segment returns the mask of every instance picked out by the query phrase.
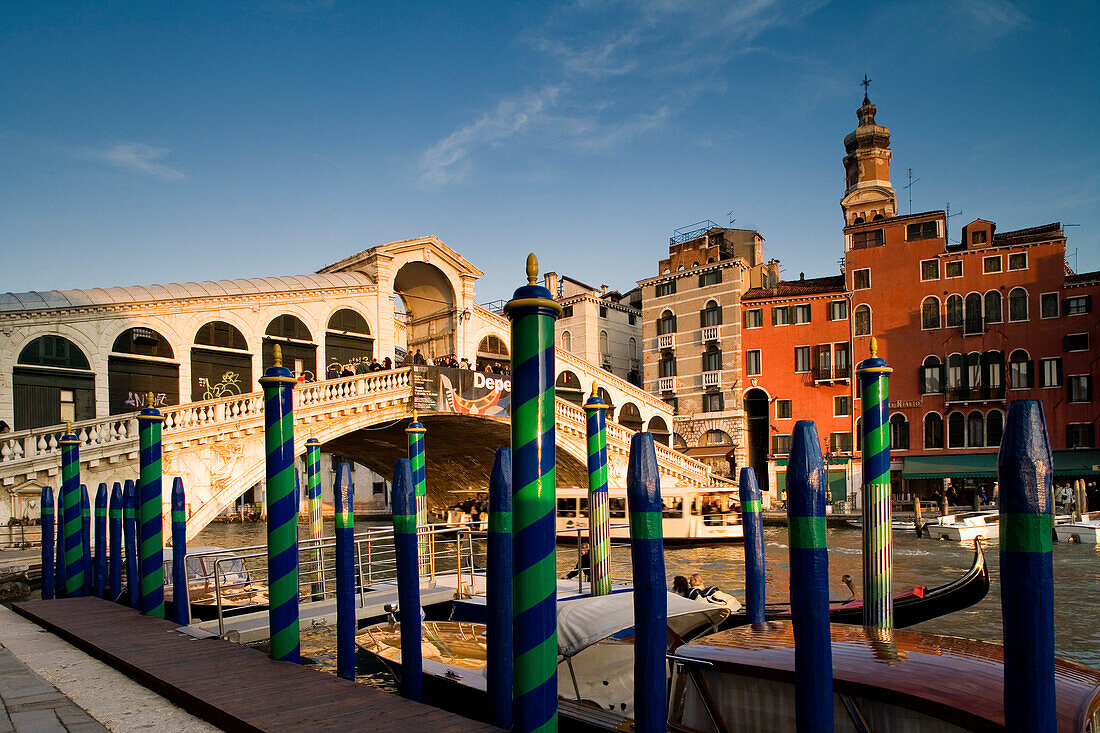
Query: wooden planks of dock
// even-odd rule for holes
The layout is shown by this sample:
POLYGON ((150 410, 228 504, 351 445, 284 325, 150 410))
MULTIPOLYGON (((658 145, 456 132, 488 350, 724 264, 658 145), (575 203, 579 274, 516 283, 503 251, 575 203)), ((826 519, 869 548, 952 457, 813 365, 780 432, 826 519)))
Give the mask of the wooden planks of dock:
POLYGON ((273 661, 263 652, 215 638, 197 639, 179 632, 173 622, 142 616, 131 609, 93 597, 15 603, 13 610, 194 714, 227 731, 344 731, 360 729, 406 733, 415 730, 430 730, 434 733, 492 731, 499 729, 466 718, 296 664, 273 661))

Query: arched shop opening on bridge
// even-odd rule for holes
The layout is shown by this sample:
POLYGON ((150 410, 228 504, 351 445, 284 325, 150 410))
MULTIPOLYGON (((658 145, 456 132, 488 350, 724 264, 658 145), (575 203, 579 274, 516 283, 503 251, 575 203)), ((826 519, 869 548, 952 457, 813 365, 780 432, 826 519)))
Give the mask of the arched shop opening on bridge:
POLYGON ((197 401, 214 399, 251 392, 254 388, 252 381, 252 355, 248 350, 247 339, 235 326, 223 321, 210 321, 198 329, 191 352, 191 401, 197 401))
POLYGON ((14 406, 14 430, 21 430, 54 425, 67 421, 78 421, 95 418, 95 376, 91 369, 88 358, 76 344, 60 335, 46 335, 34 339, 21 350, 12 374, 14 406))
POLYGON ((567 400, 577 405, 582 405, 586 397, 579 378, 573 371, 565 370, 558 375, 555 382, 555 392, 556 396, 567 400))
POLYGON ((334 368, 338 374, 349 368, 356 373, 365 373, 374 355, 373 341, 367 321, 361 314, 351 309, 345 308, 337 311, 329 320, 325 338, 326 374, 331 375, 334 368))
POLYGON ((625 427, 633 431, 638 431, 642 430, 643 422, 639 409, 634 403, 630 402, 624 403, 619 411, 618 422, 625 427))
POLYGON ((476 367, 478 371, 486 371, 491 367, 499 367, 510 370, 510 358, 507 346, 501 338, 491 334, 482 339, 478 345, 476 353, 477 362, 476 367))
POLYGON ((267 327, 262 345, 262 363, 264 371, 274 365, 274 347, 277 343, 281 349, 283 366, 288 367, 299 381, 311 382, 317 380, 317 346, 313 341, 312 335, 305 323, 294 315, 282 314, 273 319, 267 327))
POLYGON ((151 406, 159 408, 179 404, 179 363, 175 358, 174 350, 163 335, 149 327, 135 327, 123 331, 115 340, 108 358, 109 414, 122 414, 151 406), (149 406, 149 394, 153 395, 153 404, 149 406))

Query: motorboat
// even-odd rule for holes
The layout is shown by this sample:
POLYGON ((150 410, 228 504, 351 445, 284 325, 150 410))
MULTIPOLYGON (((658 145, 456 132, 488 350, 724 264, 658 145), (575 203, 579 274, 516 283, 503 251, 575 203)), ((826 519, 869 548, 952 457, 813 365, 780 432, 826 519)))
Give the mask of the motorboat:
MULTIPOLYGON (((625 730, 633 715, 633 677, 634 593, 628 589, 607 595, 575 597, 557 602, 557 629, 559 714, 565 727, 571 724, 590 729, 625 730)), ((422 622, 423 682, 428 701, 474 717, 483 717, 488 707, 486 695, 486 625, 479 623, 456 621, 422 622)), ((684 642, 715 631, 731 612, 726 607, 667 594, 667 623, 670 650, 684 642)), ((400 624, 393 619, 367 627, 356 636, 357 647, 400 672, 401 657, 400 624)))
MULTIPOLYGON (((891 520, 891 529, 895 532, 912 532, 916 530, 916 525, 915 521, 898 520, 891 520)), ((854 528, 862 530, 863 524, 862 519, 847 520, 848 525, 854 528)))
MULTIPOLYGON (((949 583, 931 588, 916 586, 893 596, 895 628, 904 628, 975 605, 987 595, 990 586, 988 569, 980 541, 974 540, 975 551, 971 567, 960 577, 949 583)), ((849 601, 832 602, 830 606, 830 623, 863 624, 863 602, 861 598, 849 601)), ((790 617, 790 604, 767 604, 765 612, 765 620, 782 620, 790 617)), ((742 609, 733 613, 724 623, 722 628, 730 628, 747 624, 749 620, 742 609)))
POLYGON ((980 536, 987 540, 999 538, 999 510, 985 510, 940 516, 937 521, 924 524, 923 531, 931 539, 943 539, 957 541, 972 541, 980 536))
MULTIPOLYGON (((714 544, 743 541, 744 535, 737 489, 728 487, 675 487, 661 490, 663 539, 665 544, 714 544)), ((576 543, 578 536, 585 541, 588 528, 588 490, 583 488, 560 488, 556 489, 556 529, 559 542, 576 543)), ((629 540, 625 489, 610 488, 609 495, 610 536, 612 540, 629 540)))
MULTIPOLYGON (((207 620, 217 617, 219 601, 223 615, 247 610, 253 611, 269 603, 267 586, 255 581, 247 569, 243 559, 231 551, 215 547, 195 547, 189 549, 185 557, 185 564, 187 571, 188 594, 192 617, 207 620)), ((171 552, 164 555, 165 602, 173 602, 172 563, 171 552)))
POLYGON ((1078 543, 1095 545, 1100 544, 1100 516, 1093 514, 1083 514, 1080 520, 1055 525, 1055 533, 1057 541, 1062 542, 1078 543))
MULTIPOLYGON (((961 731, 1004 731, 1004 648, 998 644, 912 631, 880 630, 859 626, 833 625, 831 629, 835 730, 840 731, 897 731, 903 733, 957 733, 961 731)), ((724 631, 691 641, 670 655, 673 665, 670 689, 670 723, 703 733, 731 730, 764 733, 795 730, 795 649, 792 622, 782 621, 724 631)), ((1100 670, 1057 658, 1055 662, 1055 689, 1058 732, 1091 733, 1100 730, 1100 670)))

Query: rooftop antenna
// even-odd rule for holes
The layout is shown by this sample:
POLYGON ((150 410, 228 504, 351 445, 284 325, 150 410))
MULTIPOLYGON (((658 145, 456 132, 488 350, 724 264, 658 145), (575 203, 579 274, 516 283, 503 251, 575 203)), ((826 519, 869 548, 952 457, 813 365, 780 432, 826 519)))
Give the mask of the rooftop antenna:
POLYGON ((909 214, 912 214, 912 186, 921 179, 913 179, 913 172, 910 167, 908 170, 908 184, 903 188, 908 190, 909 214))
MULTIPOLYGON (((945 205, 946 216, 945 217, 945 229, 949 229, 949 223, 951 217, 960 215, 964 212, 960 211, 951 214, 949 201, 945 205)), ((948 244, 953 243, 947 231, 945 231, 945 239, 948 244)), ((953 242, 957 244, 960 242, 953 242)))
POLYGON ((734 216, 733 215, 733 210, 729 210, 731 211, 727 212, 727 216, 729 221, 729 225, 731 228, 733 224, 736 220, 734 216))

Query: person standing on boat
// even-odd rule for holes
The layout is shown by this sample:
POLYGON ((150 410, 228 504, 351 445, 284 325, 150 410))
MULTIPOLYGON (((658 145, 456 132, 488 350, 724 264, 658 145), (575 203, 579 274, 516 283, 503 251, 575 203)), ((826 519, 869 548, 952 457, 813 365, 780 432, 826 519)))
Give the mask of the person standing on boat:
POLYGON ((590 547, 588 541, 583 541, 581 547, 582 553, 575 567, 566 575, 566 579, 571 579, 575 577, 583 571, 585 581, 590 581, 591 566, 590 557, 590 547))

